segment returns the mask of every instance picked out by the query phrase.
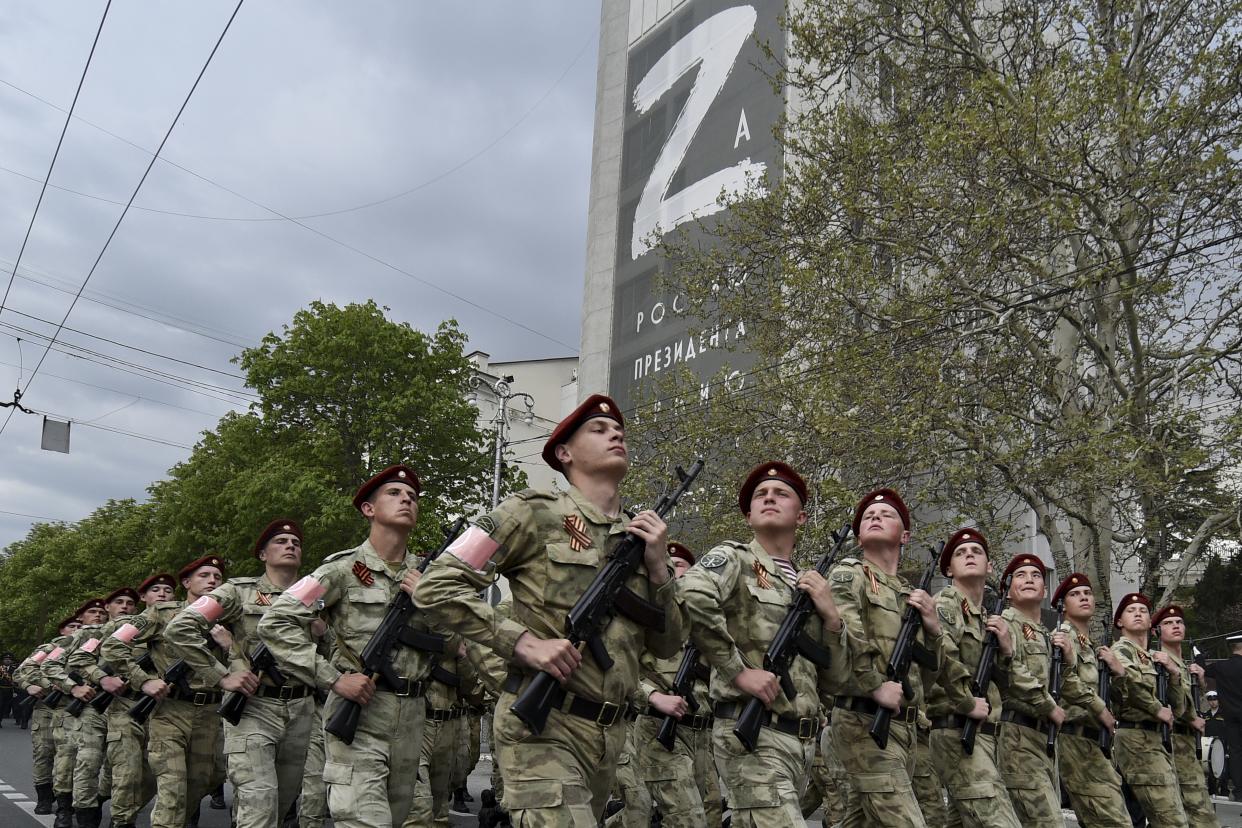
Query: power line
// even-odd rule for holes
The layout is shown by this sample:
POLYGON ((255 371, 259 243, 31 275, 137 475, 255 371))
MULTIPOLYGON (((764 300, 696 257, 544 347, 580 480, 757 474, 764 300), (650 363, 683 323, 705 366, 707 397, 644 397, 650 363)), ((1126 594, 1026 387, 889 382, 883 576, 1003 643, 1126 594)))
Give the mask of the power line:
MULTIPOLYGON (((220 418, 220 414, 193 408, 142 395, 135 394, 121 389, 100 385, 61 375, 44 372, 43 376, 92 388, 134 398, 139 400, 182 410, 214 418, 220 418)), ((0 365, 21 369, 19 365, 11 363, 0 361, 0 365)))
MULTIPOLYGON (((120 227, 138 193, 171 135, 174 129, 242 6, 245 0, 238 0, 237 4, 160 143, 122 211, 82 284, 48 344, 44 352, 27 382, 27 392, 37 376, 38 372, 69 317, 120 227)), ((12 407, 3 425, 0 425, 0 436, 4 432, 16 409, 12 407)))
POLYGON ((110 8, 111 0, 107 1, 91 46, 86 63, 83 68, 74 96, 59 137, 46 175, 43 182, 36 205, 30 219, 14 268, 14 276, 10 277, 3 297, 0 301, 0 312, 2 312, 9 296, 17 269, 25 250, 43 199, 45 194, 69 125, 72 120, 74 110, 82 89, 105 22, 110 8))

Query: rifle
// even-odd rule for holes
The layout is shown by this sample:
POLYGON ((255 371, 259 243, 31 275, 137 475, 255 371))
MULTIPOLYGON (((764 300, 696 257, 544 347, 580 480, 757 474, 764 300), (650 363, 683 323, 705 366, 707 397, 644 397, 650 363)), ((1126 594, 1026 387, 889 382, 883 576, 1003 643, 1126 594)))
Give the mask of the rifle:
MULTIPOLYGON (((272 679, 275 686, 282 687, 288 682, 279 668, 272 653, 265 643, 260 643, 250 654, 250 668, 261 678, 265 675, 272 679)), ((226 694, 215 712, 227 721, 234 725, 238 724, 246 706, 249 696, 238 691, 231 691, 226 694)))
POLYGON ((43 700, 46 708, 54 710, 57 709, 65 694, 59 687, 54 687, 43 700))
MULTIPOLYGON (((1192 701, 1196 717, 1202 718, 1201 708, 1200 687, 1198 677, 1195 673, 1190 672, 1190 680, 1192 701)), ((1205 656, 1192 641, 1192 662, 1205 668, 1205 656)), ((1202 735, 1195 730, 1196 759, 1202 760, 1202 735)))
MULTIPOLYGON (((1097 693, 1107 707, 1111 689, 1111 671, 1107 664, 1104 660, 1097 657, 1097 693)), ((1111 757, 1114 732, 1106 727, 1100 727, 1099 746, 1106 757, 1111 757)), ((1107 629, 1104 634, 1103 646, 1111 646, 1111 636, 1107 629)))
MULTIPOLYGON (((384 617, 361 653, 360 660, 363 674, 372 679, 378 676, 392 687, 397 687, 402 683, 391 663, 390 654, 400 641, 409 621, 417 609, 408 593, 399 588, 390 603, 384 617)), ((342 697, 334 712, 325 722, 324 730, 338 737, 346 744, 352 744, 360 720, 362 705, 342 697)), ((420 573, 425 571, 429 564, 444 553, 465 527, 466 521, 464 517, 445 530, 445 540, 437 550, 426 557, 417 568, 420 573)), ((419 650, 444 653, 445 638, 431 633, 420 633, 410 639, 419 650)))
MULTIPOLYGON (((685 699, 691 713, 697 713, 700 706, 694 696, 693 687, 701 652, 691 643, 687 643, 680 663, 672 684, 671 693, 685 699)), ((669 752, 673 750, 678 719, 671 715, 666 715, 661 724, 656 737, 657 741, 669 752)))
MULTIPOLYGON (((1049 675, 1049 692, 1055 702, 1059 703, 1061 696, 1061 688, 1063 676, 1063 665, 1064 655, 1062 649, 1054 645, 1050 660, 1049 675)), ((1051 758, 1055 758, 1056 744, 1059 729, 1053 722, 1049 721, 1047 727, 1046 754, 1051 758)), ((1065 613, 1064 601, 1059 601, 1055 608, 1057 612, 1057 619, 1054 631, 1059 630, 1063 622, 1065 613)))
MULTIPOLYGON (((971 685, 971 691, 974 697, 986 699, 994 668, 997 654, 1000 648, 997 635, 989 629, 984 638, 983 649, 971 685)), ((972 718, 967 718, 961 733, 960 742, 966 755, 972 755, 980 722, 972 718)), ((989 616, 1002 614, 1007 602, 1012 578, 1011 574, 1003 579, 999 593, 995 596, 993 605, 989 609, 989 616)))
MULTIPOLYGON (((826 668, 830 665, 830 652, 809 638, 803 631, 806 621, 815 611, 814 603, 807 593, 799 591, 764 655, 764 669, 778 676, 784 695, 792 701, 797 692, 789 672, 795 656, 802 655, 819 667, 826 668)), ((760 699, 751 696, 738 718, 732 732, 748 751, 753 751, 768 710, 760 699)), ((816 564, 815 570, 826 578, 851 532, 849 524, 832 533, 833 545, 816 564)))
MULTIPOLYGON (((75 696, 66 708, 66 712, 75 718, 79 718, 85 707, 87 702, 75 696)), ((78 685, 85 685, 90 686, 81 675, 80 673, 74 671, 68 673, 69 678, 78 685)))
MULTIPOLYGON (((187 679, 191 669, 184 660, 179 659, 170 665, 163 675, 163 681, 168 685, 175 685, 184 692, 188 692, 187 679)), ((145 724, 159 703, 160 699, 145 694, 126 712, 137 724, 145 724)))
MULTIPOLYGON (((625 582, 636 570, 643 557, 646 542, 630 531, 613 549, 591 583, 569 611, 565 625, 565 638, 576 647, 585 644, 602 670, 610 670, 614 662, 603 644, 602 635, 617 611, 642 624, 662 630, 665 621, 662 609, 654 606, 627 588, 625 582)), ((564 697, 564 691, 553 675, 540 671, 511 706, 510 710, 536 735, 542 732, 551 709, 564 697)), ((669 514, 688 490, 704 465, 702 458, 697 458, 688 473, 679 466, 675 469, 680 482, 675 490, 662 496, 653 509, 661 518, 669 514)))
MULTIPOLYGON (((936 669, 935 657, 917 644, 915 638, 922 625, 921 615, 915 607, 907 605, 903 614, 901 627, 886 669, 887 680, 901 683, 904 697, 910 701, 915 696, 908 680, 908 674, 913 660, 930 669, 936 669)), ((877 708, 869 734, 880 749, 886 748, 893 710, 882 706, 877 708)), ((938 566, 938 561, 945 544, 942 540, 931 552, 931 559, 920 580, 917 588, 927 592, 938 566)))
MULTIPOLYGON (((1162 707, 1168 707, 1169 675, 1163 664, 1156 663, 1156 695, 1162 707)), ((1171 736, 1171 728, 1169 724, 1161 722, 1161 738, 1162 746, 1167 753, 1172 753, 1171 736)))
MULTIPOLYGON (((115 697, 113 694, 103 689, 101 684, 97 693, 88 703, 91 707, 100 713, 105 713, 115 697)), ((136 661, 136 665, 146 672, 150 672, 155 669, 151 655, 149 651, 136 661)), ((100 662, 98 666, 108 676, 116 676, 110 665, 105 662, 100 662)))

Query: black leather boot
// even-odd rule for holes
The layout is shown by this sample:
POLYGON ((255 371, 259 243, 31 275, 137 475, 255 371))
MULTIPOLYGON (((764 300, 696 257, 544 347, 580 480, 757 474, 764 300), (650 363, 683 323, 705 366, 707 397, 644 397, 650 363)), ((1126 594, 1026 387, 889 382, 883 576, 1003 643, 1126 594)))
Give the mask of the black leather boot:
POLYGON ((72 804, 72 794, 56 794, 56 813, 53 828, 74 828, 74 821, 73 817, 74 811, 72 804))
POLYGON ((74 811, 77 828, 99 828, 100 823, 100 819, 96 814, 94 808, 75 808, 74 811))
POLYGON ((55 798, 53 792, 53 788, 51 783, 42 783, 35 785, 36 796, 37 800, 34 813, 40 815, 52 814, 55 809, 55 798))

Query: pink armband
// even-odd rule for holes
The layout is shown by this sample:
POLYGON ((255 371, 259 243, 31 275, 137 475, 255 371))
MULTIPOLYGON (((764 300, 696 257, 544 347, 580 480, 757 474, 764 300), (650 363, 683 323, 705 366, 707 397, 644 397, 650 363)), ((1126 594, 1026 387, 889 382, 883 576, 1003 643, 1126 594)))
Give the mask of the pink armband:
POLYGON ((48 660, 53 661, 59 660, 63 656, 65 652, 64 648, 58 646, 51 651, 48 656, 48 660))
POLYGON ((446 550, 477 571, 483 571, 484 567, 493 557, 500 545, 491 538, 489 534, 476 526, 471 526, 446 550))
POLYGON ((129 623, 125 623, 112 633, 112 637, 129 645, 140 631, 137 627, 129 623))
POLYGON ((32 661, 36 664, 42 664, 47 657, 48 653, 43 651, 35 652, 32 657, 32 661))
POLYGON ((323 596, 326 591, 326 587, 312 576, 307 575, 286 590, 284 594, 291 596, 308 608, 323 596))
POLYGON ((223 611, 223 607, 219 602, 207 595, 203 595, 188 607, 189 609, 197 613, 210 623, 214 623, 219 618, 223 611))
POLYGON ((82 645, 80 649, 83 651, 90 653, 94 653, 100 644, 100 640, 97 638, 91 638, 82 645))

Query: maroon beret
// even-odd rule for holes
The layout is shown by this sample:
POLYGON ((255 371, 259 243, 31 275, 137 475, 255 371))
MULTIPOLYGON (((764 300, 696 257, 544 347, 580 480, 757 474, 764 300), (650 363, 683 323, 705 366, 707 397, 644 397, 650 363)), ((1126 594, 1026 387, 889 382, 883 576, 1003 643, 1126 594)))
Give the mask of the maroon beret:
POLYGON ((948 577, 947 569, 953 553, 956 548, 967 543, 974 543, 980 545, 986 554, 989 550, 988 544, 984 535, 975 528, 960 528, 948 539, 939 559, 939 568, 942 575, 948 577))
POLYGON ((695 557, 689 548, 682 544, 674 541, 668 543, 668 549, 670 557, 680 558, 693 566, 696 561, 695 557))
POLYGON ((257 557, 268 541, 277 535, 284 534, 291 534, 297 537, 299 541, 303 541, 303 534, 301 526, 294 520, 286 518, 278 518, 267 525, 259 535, 254 546, 253 554, 257 557))
POLYGON ((174 576, 168 573, 158 573, 149 577, 140 584, 137 591, 140 595, 158 584, 166 584, 175 590, 178 584, 174 576))
POLYGON ((554 428, 544 446, 541 455, 546 464, 555 470, 563 473, 564 469, 560 461, 556 458, 555 451, 557 446, 569 440, 581 425, 594 418, 603 417, 615 420, 623 429, 625 424, 620 409, 612 398, 601 394, 596 394, 590 396, 554 428))
POLYGON ((128 597, 136 603, 141 599, 138 592, 131 587, 126 586, 115 590, 104 599, 105 604, 110 603, 120 597, 128 597))
POLYGON ((1047 574, 1047 568, 1043 561, 1038 556, 1027 553, 1022 553, 1015 556, 1006 567, 1002 575, 1002 579, 1010 577, 1016 570, 1025 566, 1033 566, 1039 569, 1042 576, 1046 578, 1047 574))
POLYGON ((858 538, 861 521, 864 513, 868 507, 877 502, 885 502, 892 506, 898 513, 906 530, 910 530, 910 518, 909 511, 901 497, 894 490, 887 488, 880 488, 870 492, 861 499, 856 507, 852 527, 854 535, 858 538))
POLYGON ((1083 586, 1091 587, 1091 583, 1088 577, 1084 574, 1075 572, 1066 577, 1057 587, 1051 599, 1051 603, 1054 607, 1060 602, 1064 600, 1070 590, 1083 586))
POLYGON ((192 575, 200 568, 208 566, 217 568, 221 572, 222 578, 225 572, 225 566, 222 558, 216 555, 206 555, 187 564, 178 571, 177 576, 179 581, 184 579, 192 575))
POLYGON ((80 616, 85 612, 91 609, 95 609, 106 610, 106 598, 91 598, 84 602, 74 613, 75 617, 80 616))
POLYGON ((808 489, 802 477, 788 464, 778 461, 770 461, 754 467, 749 473, 739 490, 738 505, 743 514, 749 514, 751 501, 755 490, 763 481, 774 480, 783 482, 792 488, 804 505, 808 499, 808 489))
POLYGON ((65 627, 76 623, 80 624, 81 623, 76 613, 60 621, 57 627, 58 632, 65 627))
POLYGON ((1137 603, 1141 604, 1147 607, 1150 612, 1152 605, 1150 599, 1142 593, 1134 592, 1126 595, 1122 598, 1115 611, 1113 622, 1115 627, 1119 627, 1121 616, 1124 611, 1129 605, 1137 603))
POLYGON ((396 464, 386 468, 363 483, 356 492, 352 501, 355 508, 360 510, 362 505, 378 488, 387 483, 396 482, 408 485, 414 489, 416 495, 421 495, 421 484, 417 475, 412 468, 404 464, 396 464))
POLYGON ((1152 627, 1158 627, 1162 621, 1171 618, 1181 618, 1184 622, 1185 617, 1183 609, 1179 605, 1173 604, 1169 604, 1159 610, 1154 616, 1152 622, 1152 627))

